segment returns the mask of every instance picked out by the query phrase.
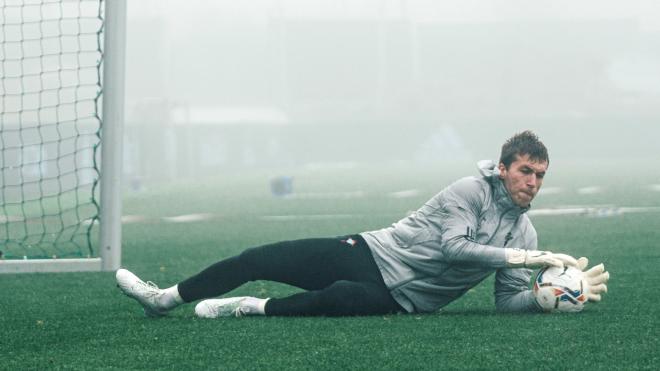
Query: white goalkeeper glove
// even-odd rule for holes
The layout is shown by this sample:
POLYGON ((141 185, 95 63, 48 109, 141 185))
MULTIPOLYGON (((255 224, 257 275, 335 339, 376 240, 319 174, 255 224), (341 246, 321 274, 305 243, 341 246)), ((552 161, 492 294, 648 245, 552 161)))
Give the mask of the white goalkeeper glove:
POLYGON ((609 272, 606 272, 603 264, 602 263, 595 266, 586 271, 584 271, 588 265, 588 260, 585 256, 578 259, 578 268, 584 272, 584 278, 583 282, 585 282, 587 286, 586 290, 588 302, 597 302, 601 300, 601 294, 607 292, 607 288, 606 284, 609 279, 609 272))
POLYGON ((570 255, 553 253, 548 251, 528 250, 513 248, 505 248, 506 266, 510 268, 540 268, 550 266, 560 267, 569 266, 578 266, 578 261, 570 255))

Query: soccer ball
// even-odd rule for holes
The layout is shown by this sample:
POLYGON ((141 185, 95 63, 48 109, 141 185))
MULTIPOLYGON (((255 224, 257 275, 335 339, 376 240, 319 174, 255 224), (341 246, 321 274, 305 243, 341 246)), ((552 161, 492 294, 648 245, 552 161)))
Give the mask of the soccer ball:
POLYGON ((585 290, 587 286, 583 281, 583 272, 574 267, 546 267, 539 271, 534 282, 533 291, 535 297, 538 303, 545 311, 552 312, 580 312, 583 308, 587 298, 585 290))

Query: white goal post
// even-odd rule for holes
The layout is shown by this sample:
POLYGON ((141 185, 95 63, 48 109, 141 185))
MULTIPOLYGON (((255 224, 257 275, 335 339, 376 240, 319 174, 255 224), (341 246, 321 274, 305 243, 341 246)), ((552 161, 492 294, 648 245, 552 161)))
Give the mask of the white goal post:
POLYGON ((121 182, 123 141, 126 20, 126 0, 16 0, 3 3, 0 57, 2 66, 2 116, 0 122, 0 209, 0 273, 110 271, 119 269, 121 258, 121 182), (84 49, 83 29, 94 21, 99 21, 98 29, 84 34, 94 38, 98 54, 92 73, 98 76, 93 84, 86 80, 85 73, 75 70, 90 53, 84 49), (99 123, 94 133, 83 130, 91 119, 99 123), (83 19, 84 10, 95 6, 98 14, 83 19), (63 139, 62 133, 70 126, 77 136, 63 139), (62 170, 64 163, 79 166, 84 170, 62 170), (45 22, 36 18, 48 12, 56 15, 45 22), (92 100, 80 97, 91 88, 95 89, 92 100), (55 50, 48 46, 48 40, 61 38, 55 50), (57 248, 57 244, 75 246, 75 252, 57 248), (84 203, 80 208, 66 206, 68 201, 84 203), (66 43, 82 47, 77 51, 66 50, 66 43), (48 68, 49 64, 58 66, 53 70, 33 72, 39 68, 48 68), (50 73, 58 86, 49 86, 50 73), (29 142, 35 138, 42 139, 46 144, 29 142), (81 210, 94 212, 91 216, 84 216, 81 210), (83 117, 66 118, 70 112, 83 117), (40 51, 41 55, 31 54, 30 48, 40 51), (93 107, 93 112, 88 115, 86 105, 93 107), (59 29, 62 35, 55 35, 50 31, 59 29), (61 231, 52 230, 53 226, 59 224, 61 231), (51 213, 49 208, 59 208, 59 212, 51 213), (80 17, 67 16, 68 10, 80 17), (49 140, 51 131, 58 139, 49 140), (32 100, 44 107, 33 107, 32 100), (37 86, 37 91, 30 90, 30 85, 37 86), (67 146, 74 149, 65 154, 67 146), (56 103, 48 104, 52 96, 56 103), (30 200, 27 194, 37 194, 30 200), (98 234, 92 233, 98 225, 98 234), (62 31, 68 27, 73 31, 62 31))

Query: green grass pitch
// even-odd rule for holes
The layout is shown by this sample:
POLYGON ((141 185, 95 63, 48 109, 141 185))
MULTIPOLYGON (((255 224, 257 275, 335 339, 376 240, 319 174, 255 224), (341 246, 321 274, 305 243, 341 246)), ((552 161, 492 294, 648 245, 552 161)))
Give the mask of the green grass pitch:
MULTIPOLYGON (((647 212, 605 216, 533 216, 542 248, 589 256, 592 264, 604 262, 611 275, 609 290, 601 304, 587 306, 583 313, 560 315, 536 314, 516 315, 495 313, 492 277, 449 306, 434 314, 338 318, 235 318, 219 320, 196 320, 192 305, 182 306, 163 319, 145 319, 138 304, 122 295, 115 286, 113 273, 26 274, 0 276, 0 369, 364 369, 660 369, 660 302, 658 273, 660 265, 660 212, 647 212)), ((430 177, 410 169, 381 169, 367 174, 364 169, 292 171, 297 198, 279 199, 269 195, 268 180, 272 173, 229 174, 197 184, 181 182, 125 196, 124 214, 146 216, 143 221, 124 224, 123 266, 165 288, 219 259, 233 255, 250 246, 286 239, 347 234, 386 226, 417 207, 455 178, 473 172, 467 166, 430 177), (168 223, 159 217, 211 212, 211 219, 187 223, 168 223), (283 221, 263 217, 281 215, 317 216, 283 221), (409 189, 419 190, 410 197, 396 198, 389 193, 409 189)), ((561 166, 554 164, 544 186, 563 189, 561 193, 540 195, 533 208, 581 205, 660 207, 660 193, 643 185, 659 183, 659 179, 635 173, 614 181, 610 174, 597 171, 587 175, 578 167, 560 172, 561 166), (602 185, 602 192, 579 194, 577 188, 602 185)), ((283 296, 297 290, 277 283, 254 282, 237 289, 232 295, 283 296)))

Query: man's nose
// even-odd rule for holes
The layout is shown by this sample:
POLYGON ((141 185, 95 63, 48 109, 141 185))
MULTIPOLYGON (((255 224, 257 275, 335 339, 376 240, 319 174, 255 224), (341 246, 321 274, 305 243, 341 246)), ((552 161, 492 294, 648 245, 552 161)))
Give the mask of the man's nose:
POLYGON ((538 180, 537 176, 535 174, 531 174, 527 179, 527 186, 531 188, 533 188, 537 186, 538 180))

